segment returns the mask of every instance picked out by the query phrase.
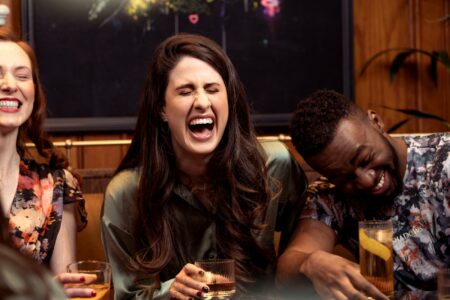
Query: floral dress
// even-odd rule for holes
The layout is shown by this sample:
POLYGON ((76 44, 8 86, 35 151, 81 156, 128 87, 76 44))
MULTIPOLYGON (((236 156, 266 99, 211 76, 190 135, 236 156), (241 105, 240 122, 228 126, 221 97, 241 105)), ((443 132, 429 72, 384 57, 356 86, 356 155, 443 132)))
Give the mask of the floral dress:
POLYGON ((9 230, 15 247, 38 263, 48 265, 54 249, 57 237, 61 224, 64 204, 77 203, 77 215, 78 229, 81 230, 87 224, 86 214, 84 208, 84 200, 81 193, 77 179, 68 171, 63 169, 51 170, 47 164, 40 164, 33 160, 22 159, 20 163, 20 169, 17 190, 11 206, 9 220, 9 230))

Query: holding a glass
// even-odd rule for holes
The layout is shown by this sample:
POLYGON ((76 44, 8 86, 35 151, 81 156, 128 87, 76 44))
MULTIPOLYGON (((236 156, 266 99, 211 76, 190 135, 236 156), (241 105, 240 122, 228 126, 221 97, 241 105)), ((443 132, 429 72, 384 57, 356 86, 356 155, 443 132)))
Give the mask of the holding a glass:
POLYGON ((437 288, 438 286, 437 294, 438 300, 443 300, 450 299, 450 269, 443 269, 438 271, 437 276, 437 288))
MULTIPOLYGON (((84 277, 84 282, 75 284, 69 284, 65 286, 68 288, 92 288, 96 293, 95 297, 92 299, 105 300, 109 299, 109 295, 111 278, 111 265, 106 262, 91 260, 86 261, 81 261, 72 263, 67 266, 67 273, 82 273, 84 277)), ((82 298, 70 298, 73 299, 84 299, 82 298)))
POLYGON ((389 297, 393 298, 393 266, 392 243, 393 229, 391 221, 359 221, 359 241, 361 274, 384 294, 389 297))
POLYGON ((212 259, 210 260, 199 260, 195 262, 195 265, 201 268, 204 272, 196 278, 199 280, 207 284, 209 288, 209 291, 203 295, 205 299, 229 299, 235 292, 235 267, 233 259, 212 259))

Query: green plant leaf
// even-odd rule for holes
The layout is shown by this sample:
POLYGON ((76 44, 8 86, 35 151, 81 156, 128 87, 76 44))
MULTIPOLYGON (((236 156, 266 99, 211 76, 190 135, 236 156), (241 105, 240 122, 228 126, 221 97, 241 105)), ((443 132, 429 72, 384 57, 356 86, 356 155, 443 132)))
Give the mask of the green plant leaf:
POLYGON ((433 23, 437 23, 444 22, 448 20, 450 20, 450 14, 446 15, 438 19, 434 20, 428 20, 428 22, 433 23))
POLYGON ((387 131, 387 133, 391 133, 395 132, 395 131, 406 123, 411 119, 408 118, 406 119, 405 119, 397 123, 390 127, 387 131))
POLYGON ((371 63, 377 59, 379 57, 389 52, 398 51, 403 51, 409 49, 407 48, 389 48, 376 53, 370 58, 366 61, 362 67, 360 73, 359 71, 359 76, 362 76, 365 72, 371 63))
POLYGON ((433 114, 414 109, 401 109, 393 108, 386 106, 382 106, 385 108, 389 110, 391 110, 403 113, 410 116, 421 119, 432 119, 440 122, 450 128, 450 124, 448 121, 441 117, 433 114))
POLYGON ((444 50, 440 51, 436 51, 438 58, 439 61, 446 66, 447 69, 450 70, 450 58, 448 53, 444 50))
POLYGON ((450 72, 450 58, 448 52, 444 50, 438 51, 429 52, 421 49, 411 48, 389 48, 381 51, 372 56, 362 67, 359 76, 363 75, 369 66, 371 64, 378 58, 383 55, 389 52, 400 51, 395 57, 391 63, 389 72, 391 84, 395 79, 399 70, 404 64, 405 60, 413 53, 418 53, 430 57, 430 64, 428 67, 428 72, 433 82, 437 85, 437 63, 442 63, 450 72))
POLYGON ((437 64, 439 55, 438 54, 436 51, 433 51, 433 55, 430 58, 430 64, 428 68, 428 71, 429 75, 435 86, 437 86, 438 82, 437 73, 437 64))
POLYGON ((402 52, 396 55, 396 56, 392 62, 390 68, 390 80, 392 83, 395 79, 398 72, 400 68, 403 64, 406 59, 412 54, 418 51, 415 50, 417 49, 409 49, 407 50, 402 52))

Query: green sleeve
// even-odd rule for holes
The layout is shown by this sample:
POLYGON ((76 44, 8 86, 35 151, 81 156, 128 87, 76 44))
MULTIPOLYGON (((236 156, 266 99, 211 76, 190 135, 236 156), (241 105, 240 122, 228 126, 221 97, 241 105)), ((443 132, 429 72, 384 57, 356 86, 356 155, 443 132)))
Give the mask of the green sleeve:
POLYGON ((112 274, 115 299, 169 299, 168 292, 173 280, 161 282, 148 274, 131 268, 130 262, 138 249, 137 242, 138 238, 134 236, 132 227, 136 219, 135 199, 136 195, 138 180, 138 176, 136 171, 128 170, 120 173, 113 178, 106 190, 101 219, 101 232, 102 240, 107 258, 112 265, 112 274))
POLYGON ((295 229, 305 202, 305 198, 308 183, 305 174, 300 165, 292 154, 288 150, 284 143, 277 141, 266 141, 261 143, 266 154, 268 171, 270 178, 276 182, 279 186, 278 205, 275 230, 281 232, 281 236, 279 248, 280 253, 284 250, 292 234, 295 229))

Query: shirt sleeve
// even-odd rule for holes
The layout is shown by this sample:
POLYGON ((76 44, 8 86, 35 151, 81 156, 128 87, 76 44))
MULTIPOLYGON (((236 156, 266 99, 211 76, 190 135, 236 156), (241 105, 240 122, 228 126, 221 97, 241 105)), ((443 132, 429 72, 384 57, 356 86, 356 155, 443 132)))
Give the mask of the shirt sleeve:
POLYGON ((333 229, 339 239, 340 236, 340 230, 343 226, 344 221, 343 218, 347 214, 345 205, 339 198, 333 184, 331 184, 325 177, 320 177, 319 179, 310 184, 308 188, 305 206, 300 217, 302 219, 314 219, 320 221, 333 229))
POLYGON ((75 214, 77 225, 77 230, 80 231, 86 227, 87 223, 87 213, 85 209, 85 199, 84 199, 81 191, 79 182, 75 176, 68 170, 64 169, 64 193, 63 204, 67 204, 76 203, 76 214, 75 214))
POLYGON ((298 221, 304 204, 307 181, 305 174, 299 164, 284 144, 278 141, 266 141, 261 144, 267 156, 267 161, 268 173, 271 181, 274 186, 275 195, 278 202, 276 217, 275 231, 281 232, 279 247, 280 254, 284 250, 295 228, 298 221))
POLYGON ((132 268, 130 263, 139 249, 137 241, 133 233, 133 227, 136 217, 135 199, 137 191, 138 176, 136 172, 127 170, 120 173, 113 178, 106 190, 101 219, 101 235, 106 255, 112 266, 113 281, 114 287, 115 299, 168 299, 168 292, 173 280, 173 279, 160 283, 159 279, 144 272, 132 268))

